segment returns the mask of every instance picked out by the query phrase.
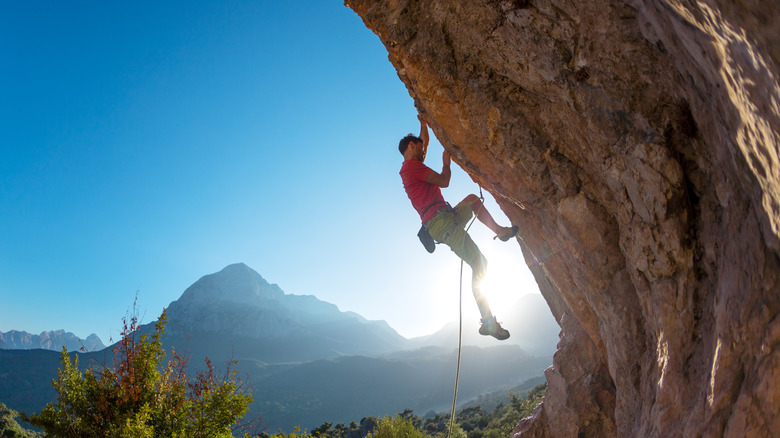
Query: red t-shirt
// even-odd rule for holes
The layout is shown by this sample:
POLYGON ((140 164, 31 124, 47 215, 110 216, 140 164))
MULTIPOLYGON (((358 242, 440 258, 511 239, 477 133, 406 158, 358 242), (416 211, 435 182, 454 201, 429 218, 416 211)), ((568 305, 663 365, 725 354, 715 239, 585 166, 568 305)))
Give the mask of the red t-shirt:
POLYGON ((435 216, 438 209, 446 206, 439 187, 425 181, 432 169, 427 166, 420 161, 415 159, 404 160, 400 173, 405 190, 413 206, 421 217, 423 224, 435 216), (437 203, 441 205, 430 206, 437 203))

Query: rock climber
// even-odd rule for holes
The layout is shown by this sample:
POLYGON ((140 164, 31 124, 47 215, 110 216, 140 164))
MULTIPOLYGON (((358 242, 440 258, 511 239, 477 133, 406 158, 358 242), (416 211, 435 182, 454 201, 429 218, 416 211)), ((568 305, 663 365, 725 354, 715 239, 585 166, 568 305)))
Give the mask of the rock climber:
MULTIPOLYGON (((409 134, 399 141, 399 151, 405 157, 400 172, 404 188, 413 206, 420 216, 423 224, 420 234, 428 233, 435 241, 448 245, 452 251, 472 267, 472 290, 481 315, 480 335, 492 336, 500 340, 508 339, 510 335, 498 322, 490 309, 487 298, 481 291, 480 284, 485 275, 487 264, 486 260, 465 229, 466 225, 476 213, 477 219, 493 231, 500 240, 507 241, 515 236, 518 230, 518 226, 506 227, 499 226, 484 206, 481 199, 473 194, 467 196, 453 208, 444 200, 440 189, 448 187, 451 177, 451 159, 449 153, 445 150, 442 157, 442 170, 439 174, 424 164, 429 142, 428 126, 426 121, 418 115, 421 125, 419 137, 409 134)), ((433 252, 434 245, 431 241, 431 247, 426 246, 429 252, 433 252)))

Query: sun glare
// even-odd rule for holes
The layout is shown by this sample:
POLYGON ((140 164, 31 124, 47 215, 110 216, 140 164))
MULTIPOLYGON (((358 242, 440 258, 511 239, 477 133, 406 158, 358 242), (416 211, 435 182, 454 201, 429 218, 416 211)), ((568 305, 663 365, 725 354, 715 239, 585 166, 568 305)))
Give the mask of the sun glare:
MULTIPOLYGON (((476 228, 472 231, 475 241, 479 242, 480 248, 488 261, 487 273, 481 285, 481 290, 487 297, 492 311, 497 315, 504 315, 525 295, 531 293, 539 293, 537 285, 526 265, 519 247, 511 242, 500 242, 492 239, 490 232, 476 228)), ((421 287, 427 293, 420 298, 420 304, 426 307, 431 324, 439 328, 445 323, 457 320, 459 314, 458 301, 460 261, 455 255, 446 253, 447 247, 441 245, 436 248, 443 253, 426 260, 426 271, 430 274, 422 280, 421 287)), ((468 265, 464 265, 462 278, 463 294, 463 312, 464 320, 480 320, 479 311, 474 299, 471 287, 472 270, 468 265)))
POLYGON ((497 248, 487 254, 489 262, 487 273, 482 285, 483 291, 488 297, 492 309, 496 311, 513 306, 525 294, 538 292, 538 288, 530 273, 525 266, 524 260, 515 245, 497 248))
POLYGON ((488 271, 486 276, 481 285, 483 292, 487 295, 492 309, 497 309, 508 308, 515 304, 518 300, 521 294, 520 276, 505 267, 492 265, 488 271))
MULTIPOLYGON (((442 266, 432 291, 436 297, 434 309, 432 309, 432 313, 436 316, 437 320, 443 323, 454 321, 458 319, 460 309, 458 299, 460 285, 458 276, 460 272, 460 264, 455 264, 449 263, 442 266)), ((471 319, 479 319, 479 312, 473 296, 471 285, 471 270, 468 265, 464 265, 462 280, 463 280, 462 287, 463 312, 464 318, 471 319)), ((454 259, 450 258, 446 261, 450 262, 454 259)))

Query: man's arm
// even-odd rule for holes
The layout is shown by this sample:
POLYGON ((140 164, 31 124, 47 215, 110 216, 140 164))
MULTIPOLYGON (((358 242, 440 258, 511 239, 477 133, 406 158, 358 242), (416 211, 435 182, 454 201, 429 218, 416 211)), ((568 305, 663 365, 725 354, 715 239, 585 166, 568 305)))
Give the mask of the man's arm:
POLYGON ((426 178, 425 181, 428 183, 433 184, 441 188, 445 188, 448 187, 451 177, 451 161, 449 153, 445 150, 443 153, 442 158, 443 165, 441 174, 432 170, 426 178))
POLYGON ((429 143, 429 136, 427 122, 423 119, 421 115, 418 114, 418 119, 421 125, 419 137, 423 143, 423 161, 427 154, 427 150, 429 143))

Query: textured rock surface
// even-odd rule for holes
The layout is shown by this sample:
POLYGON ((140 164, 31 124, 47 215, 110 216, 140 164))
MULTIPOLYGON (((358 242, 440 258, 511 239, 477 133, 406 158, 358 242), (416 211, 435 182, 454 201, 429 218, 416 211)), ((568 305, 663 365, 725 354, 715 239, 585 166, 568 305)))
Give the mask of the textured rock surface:
POLYGON ((774 436, 780 428, 780 116, 780 5, 775 1, 708 1, 390 0, 346 0, 382 40, 399 75, 441 142, 459 165, 496 198, 506 214, 521 227, 519 243, 547 301, 563 329, 544 404, 515 430, 521 437, 618 436, 774 436))

